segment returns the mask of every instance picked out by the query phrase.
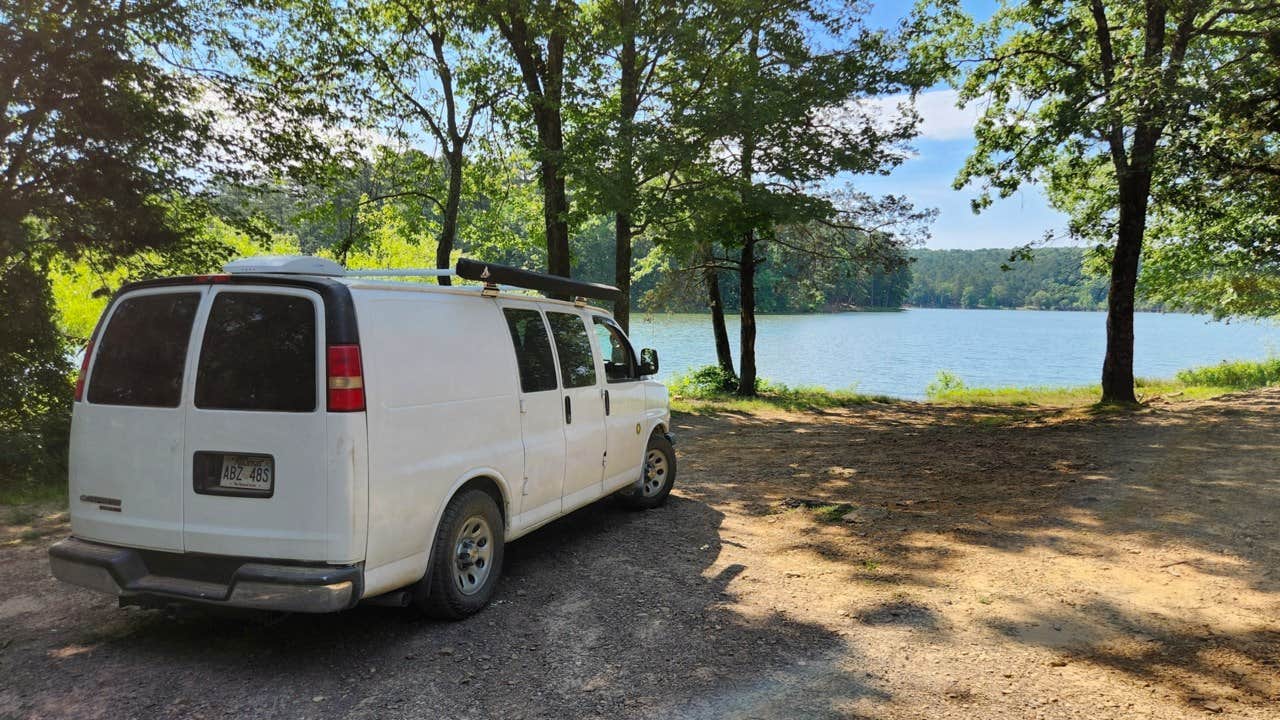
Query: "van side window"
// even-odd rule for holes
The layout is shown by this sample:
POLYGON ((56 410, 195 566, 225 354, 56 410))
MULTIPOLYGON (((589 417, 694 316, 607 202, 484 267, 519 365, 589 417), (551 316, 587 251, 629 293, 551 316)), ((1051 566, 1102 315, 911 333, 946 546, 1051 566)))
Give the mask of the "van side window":
POLYGON ((562 381, 565 388, 573 388, 590 386, 596 384, 596 374, 591 342, 581 317, 575 314, 556 312, 548 312, 547 317, 550 324, 560 364, 562 381))
POLYGON ((553 390, 558 387, 551 347, 541 313, 535 310, 511 308, 503 308, 518 362, 522 391, 528 393, 553 390))
POLYGON ((639 379, 633 351, 629 342, 616 325, 601 316, 593 316, 594 327, 603 355, 606 377, 609 382, 621 382, 639 379))
POLYGON ((196 293, 164 293, 124 298, 114 312, 100 342, 91 373, 88 400, 94 404, 160 407, 176 407, 180 404, 186 358, 193 322, 201 297, 196 293))
POLYGON ((215 297, 207 320, 196 379, 195 406, 202 409, 291 412, 313 412, 317 405, 315 304, 305 297, 266 293, 224 292, 215 297))

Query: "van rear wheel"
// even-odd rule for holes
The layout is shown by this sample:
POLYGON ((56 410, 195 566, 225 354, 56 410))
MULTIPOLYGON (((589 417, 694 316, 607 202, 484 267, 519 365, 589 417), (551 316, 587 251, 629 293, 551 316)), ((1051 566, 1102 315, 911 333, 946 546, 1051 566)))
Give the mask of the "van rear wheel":
POLYGON ((616 494, 625 506, 635 509, 651 509, 664 505, 676 480, 676 459, 673 446, 666 436, 660 433, 653 433, 647 446, 641 479, 620 491, 616 494))
POLYGON ((433 617, 456 620, 472 615, 487 605, 494 594, 501 575, 504 551, 503 522, 497 505, 489 494, 480 490, 472 489, 460 493, 451 500, 442 517, 436 535, 431 569, 414 593, 414 600, 419 609, 433 617))

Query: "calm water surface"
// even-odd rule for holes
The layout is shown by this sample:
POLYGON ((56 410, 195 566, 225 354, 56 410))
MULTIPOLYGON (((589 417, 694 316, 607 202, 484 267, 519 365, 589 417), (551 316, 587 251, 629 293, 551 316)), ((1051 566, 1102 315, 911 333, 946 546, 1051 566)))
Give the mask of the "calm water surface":
MULTIPOLYGON (((1105 314, 1100 312, 933 309, 914 309, 901 312, 761 316, 758 321, 757 358, 760 376, 791 385, 817 385, 918 399, 939 370, 950 370, 971 386, 1096 385, 1105 349, 1105 314)), ((1280 327, 1270 322, 1217 323, 1202 315, 1137 313, 1135 370, 1140 377, 1171 377, 1179 369, 1231 359, 1261 359, 1280 351, 1280 327)), ((654 347, 659 351, 662 378, 716 362, 709 315, 659 314, 634 316, 630 335, 637 347, 654 347)), ((737 361, 738 329, 736 317, 729 318, 729 333, 737 361)))

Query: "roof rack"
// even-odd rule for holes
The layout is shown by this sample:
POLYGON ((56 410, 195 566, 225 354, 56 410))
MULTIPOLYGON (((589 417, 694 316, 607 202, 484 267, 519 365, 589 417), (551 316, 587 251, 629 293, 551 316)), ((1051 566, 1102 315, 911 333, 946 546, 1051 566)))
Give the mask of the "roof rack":
POLYGON ((345 269, 332 260, 310 256, 260 256, 232 261, 223 266, 225 271, 233 274, 246 273, 299 274, 338 277, 457 277, 484 283, 484 294, 494 294, 501 288, 515 288, 539 291, 552 298, 567 299, 593 298, 612 302, 621 295, 616 287, 530 271, 515 267, 460 258, 454 269, 420 268, 376 269, 345 269))
POLYGON ((456 272, 452 269, 420 268, 404 268, 400 269, 346 269, 344 275, 350 277, 430 277, 455 276, 456 272))
POLYGON ((458 260, 455 270, 457 277, 493 284, 500 283, 543 292, 551 297, 569 298, 576 297, 587 297, 609 301, 615 301, 621 294, 617 287, 601 284, 574 280, 559 276, 534 272, 508 266, 482 262, 463 258, 458 260))

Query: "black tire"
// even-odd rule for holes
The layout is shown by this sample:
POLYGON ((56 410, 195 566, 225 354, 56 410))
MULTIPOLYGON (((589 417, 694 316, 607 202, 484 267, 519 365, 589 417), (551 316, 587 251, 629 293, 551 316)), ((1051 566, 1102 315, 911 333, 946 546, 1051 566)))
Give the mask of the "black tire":
MULTIPOLYGON (((504 553, 504 528, 499 508, 490 495, 482 490, 472 489, 460 493, 451 500, 441 518, 433 546, 432 562, 427 574, 414 589, 413 599, 416 607, 430 617, 451 620, 466 618, 484 608, 490 601, 500 580, 504 553), (486 569, 483 581, 464 589, 465 577, 459 580, 459 573, 466 575, 459 562, 459 543, 465 531, 479 525, 478 518, 487 526, 486 544, 474 545, 467 551, 478 555, 468 567, 475 569, 480 560, 479 549, 488 546, 488 553, 483 564, 486 569)), ((468 577, 477 579, 474 573, 468 577)))
POLYGON ((661 433, 654 433, 650 438, 645 454, 645 461, 640 479, 618 492, 617 497, 628 508, 639 510, 653 509, 662 505, 666 502, 674 484, 677 472, 676 456, 671 442, 661 433), (662 463, 651 463, 650 458, 655 451, 662 456, 662 463))

